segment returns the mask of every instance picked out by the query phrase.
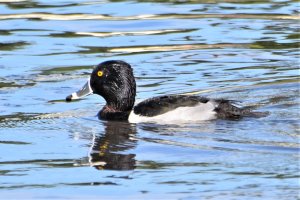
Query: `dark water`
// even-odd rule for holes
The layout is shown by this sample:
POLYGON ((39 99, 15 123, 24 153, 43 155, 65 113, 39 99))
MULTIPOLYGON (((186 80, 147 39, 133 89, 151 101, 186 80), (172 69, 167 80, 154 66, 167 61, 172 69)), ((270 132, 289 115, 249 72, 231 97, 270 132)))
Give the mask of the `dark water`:
POLYGON ((299 199, 299 36, 299 2, 291 0, 220 0, 182 1, 178 0, 160 1, 86 1, 80 0, 58 1, 26 1, 0 0, 0 185, 0 199, 175 199, 299 199), (84 100, 71 103, 64 103, 64 97, 82 86, 95 64, 110 59, 119 59, 127 61, 133 66, 138 86, 137 101, 150 97, 163 94, 185 93, 238 100, 241 105, 272 113, 268 117, 259 119, 245 119, 238 121, 217 120, 194 124, 131 124, 123 122, 107 122, 97 120, 96 114, 105 102, 97 96, 90 96, 84 100))

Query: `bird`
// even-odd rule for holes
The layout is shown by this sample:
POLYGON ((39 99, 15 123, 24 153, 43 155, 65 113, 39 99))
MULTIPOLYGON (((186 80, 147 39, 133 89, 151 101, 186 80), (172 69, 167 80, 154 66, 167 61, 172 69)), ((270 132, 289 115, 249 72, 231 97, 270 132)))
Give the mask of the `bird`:
POLYGON ((171 95, 163 95, 147 99, 135 105, 136 87, 136 82, 131 65, 124 61, 118 60, 108 60, 97 65, 93 70, 89 79, 83 87, 82 89, 67 96, 65 101, 69 102, 86 96, 92 94, 96 94, 102 96, 106 102, 102 109, 98 113, 98 119, 111 121, 109 120, 127 121, 131 123, 153 122, 164 123, 164 122, 171 123, 204 121, 218 119, 227 119, 231 120, 240 119, 244 117, 263 117, 267 115, 267 112, 255 112, 247 108, 241 108, 235 105, 232 100, 220 99, 216 99, 200 96, 175 94, 171 95))

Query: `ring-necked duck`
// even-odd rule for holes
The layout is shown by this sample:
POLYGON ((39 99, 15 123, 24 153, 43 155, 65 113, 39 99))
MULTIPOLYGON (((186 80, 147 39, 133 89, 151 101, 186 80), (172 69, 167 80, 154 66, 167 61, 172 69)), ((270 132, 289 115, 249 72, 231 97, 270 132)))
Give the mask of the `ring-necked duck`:
POLYGON ((250 117, 261 117, 267 114, 263 112, 253 112, 248 109, 239 108, 231 104, 230 100, 218 99, 211 99, 204 97, 180 95, 168 95, 151 98, 141 102, 134 106, 136 91, 136 83, 131 66, 126 62, 115 60, 114 60, 101 63, 94 69, 88 81, 82 89, 66 97, 66 101, 71 101, 93 93, 102 96, 106 101, 106 105, 99 111, 98 115, 99 119, 110 120, 127 120, 132 123, 145 122, 161 122, 194 121, 209 120, 218 118, 227 119, 237 119, 245 116, 250 117))

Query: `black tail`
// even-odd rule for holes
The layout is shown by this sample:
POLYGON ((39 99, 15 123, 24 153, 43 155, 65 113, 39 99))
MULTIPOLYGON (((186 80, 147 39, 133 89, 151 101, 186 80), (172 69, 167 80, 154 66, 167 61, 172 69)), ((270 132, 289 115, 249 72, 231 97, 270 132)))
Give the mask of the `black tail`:
POLYGON ((270 113, 268 112, 257 112, 247 108, 240 108, 235 106, 230 103, 232 101, 224 100, 218 100, 219 105, 218 106, 215 110, 217 113, 218 118, 225 119, 239 119, 243 117, 254 117, 256 118, 265 117, 270 113))

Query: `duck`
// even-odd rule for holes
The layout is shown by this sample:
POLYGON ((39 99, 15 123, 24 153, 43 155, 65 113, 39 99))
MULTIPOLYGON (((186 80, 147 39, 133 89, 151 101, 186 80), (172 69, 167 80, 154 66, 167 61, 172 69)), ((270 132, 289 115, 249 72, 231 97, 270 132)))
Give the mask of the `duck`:
POLYGON ((95 66, 88 80, 81 89, 66 97, 66 101, 68 102, 79 99, 91 94, 97 94, 104 98, 106 103, 97 115, 100 120, 109 120, 127 121, 131 123, 154 122, 172 122, 176 123, 181 122, 189 122, 204 121, 218 119, 240 119, 243 117, 262 117, 266 116, 267 112, 255 112, 247 108, 243 108, 236 106, 232 100, 218 99, 213 99, 201 96, 175 94, 171 95, 163 95, 147 99, 135 105, 136 89, 136 83, 132 66, 125 61, 117 60, 110 60, 101 63, 95 66))

